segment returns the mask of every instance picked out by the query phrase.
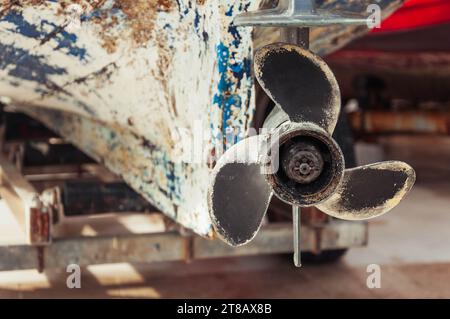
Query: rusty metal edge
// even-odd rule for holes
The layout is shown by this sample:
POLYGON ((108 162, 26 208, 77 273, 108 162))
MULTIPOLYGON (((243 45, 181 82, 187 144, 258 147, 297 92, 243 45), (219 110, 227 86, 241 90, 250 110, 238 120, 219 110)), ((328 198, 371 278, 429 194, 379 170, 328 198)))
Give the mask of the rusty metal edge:
POLYGON ((25 240, 31 245, 45 245, 50 244, 51 240, 50 234, 51 222, 51 217, 47 208, 44 203, 40 200, 38 192, 34 188, 22 175, 11 162, 6 159, 1 153, 0 156, 0 194, 13 213, 25 236, 25 240))

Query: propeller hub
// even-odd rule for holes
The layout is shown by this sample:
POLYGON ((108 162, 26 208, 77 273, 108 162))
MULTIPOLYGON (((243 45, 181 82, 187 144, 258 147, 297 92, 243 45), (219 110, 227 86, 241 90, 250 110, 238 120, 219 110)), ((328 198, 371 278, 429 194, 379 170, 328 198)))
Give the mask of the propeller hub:
POLYGON ((339 185, 344 173, 344 159, 340 148, 327 132, 318 126, 311 123, 290 123, 281 126, 278 141, 278 147, 274 147, 270 155, 271 160, 268 164, 272 172, 266 175, 266 179, 271 186, 275 195, 285 202, 298 206, 314 206, 330 197, 339 185))
POLYGON ((284 149, 281 159, 282 167, 286 175, 291 179, 301 184, 307 184, 312 182, 318 178, 323 171, 324 163, 323 158, 318 148, 311 144, 301 142, 292 145, 284 149))

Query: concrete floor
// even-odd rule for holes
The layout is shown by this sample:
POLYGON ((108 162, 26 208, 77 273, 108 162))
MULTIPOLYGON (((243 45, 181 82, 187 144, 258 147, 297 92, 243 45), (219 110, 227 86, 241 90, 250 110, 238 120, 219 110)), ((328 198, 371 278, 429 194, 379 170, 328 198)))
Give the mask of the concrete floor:
POLYGON ((333 298, 435 298, 450 297, 450 138, 415 137, 411 138, 387 138, 382 141, 383 151, 366 145, 358 145, 359 154, 363 153, 366 161, 372 162, 381 159, 397 159, 407 161, 416 169, 418 178, 416 186, 406 199, 389 214, 370 223, 369 247, 352 249, 339 263, 323 265, 308 265, 296 270, 287 256, 265 256, 203 261, 196 261, 189 264, 179 263, 165 263, 149 265, 116 265, 94 266, 82 269, 82 288, 70 290, 66 286, 67 273, 61 269, 39 274, 35 271, 0 272, 0 298, 51 298, 55 297, 72 298, 126 297, 149 298, 333 298), (381 268, 381 289, 369 289, 366 285, 367 274, 366 267, 370 264, 379 264, 381 268))

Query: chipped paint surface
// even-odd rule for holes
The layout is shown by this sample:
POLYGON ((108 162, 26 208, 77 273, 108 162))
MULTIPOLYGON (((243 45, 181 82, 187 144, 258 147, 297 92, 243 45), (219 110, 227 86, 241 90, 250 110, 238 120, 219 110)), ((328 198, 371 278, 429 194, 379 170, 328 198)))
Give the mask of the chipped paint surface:
POLYGON ((118 125, 106 125, 98 121, 71 113, 49 110, 38 108, 22 107, 23 112, 38 119, 55 130, 96 160, 115 172, 126 180, 129 185, 144 196, 148 200, 169 217, 205 236, 212 236, 209 216, 204 206, 206 204, 204 183, 208 180, 209 169, 203 165, 190 165, 174 161, 161 145, 152 145, 148 140, 118 125))
POLYGON ((216 1, 168 0, 36 1, 9 1, 0 5, 0 95, 10 97, 28 113, 41 120, 118 174, 166 214, 186 227, 204 236, 212 236, 206 197, 211 162, 235 141, 226 140, 227 127, 243 132, 248 130, 254 111, 253 81, 251 77, 252 53, 251 29, 238 29, 232 25, 232 18, 244 10, 257 8, 259 1, 239 0, 216 1), (208 132, 204 143, 209 150, 201 164, 181 163, 179 154, 192 145, 187 145, 192 139, 179 139, 182 134, 194 135, 194 120, 199 120, 200 130, 208 132), (71 20, 70 9, 75 3, 82 8, 80 28, 70 27, 71 20))
POLYGON ((254 92, 251 70, 253 50, 250 28, 236 28, 232 23, 234 16, 246 10, 255 10, 261 1, 241 0, 48 0, 4 0, 0 5, 0 96, 7 96, 25 112, 42 121, 115 172, 168 216, 201 235, 212 236, 212 228, 207 206, 207 190, 211 169, 208 164, 234 143, 225 137, 230 127, 240 132, 247 132, 254 113, 254 92), (185 140, 179 138, 182 129, 187 129, 188 135, 193 138, 196 118, 201 121, 201 130, 209 133, 205 143, 210 157, 201 164, 180 163, 180 152, 190 147, 185 140), (81 15, 74 22, 73 9, 81 15))

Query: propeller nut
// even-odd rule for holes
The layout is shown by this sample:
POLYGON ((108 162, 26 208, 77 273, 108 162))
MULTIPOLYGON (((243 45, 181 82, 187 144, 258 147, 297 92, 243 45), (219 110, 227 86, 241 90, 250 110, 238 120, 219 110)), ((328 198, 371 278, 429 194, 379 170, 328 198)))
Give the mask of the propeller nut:
POLYGON ((301 142, 289 146, 291 147, 286 148, 281 156, 282 167, 287 176, 291 179, 301 184, 307 184, 312 182, 318 178, 323 171, 324 161, 320 151, 313 145, 301 142))

